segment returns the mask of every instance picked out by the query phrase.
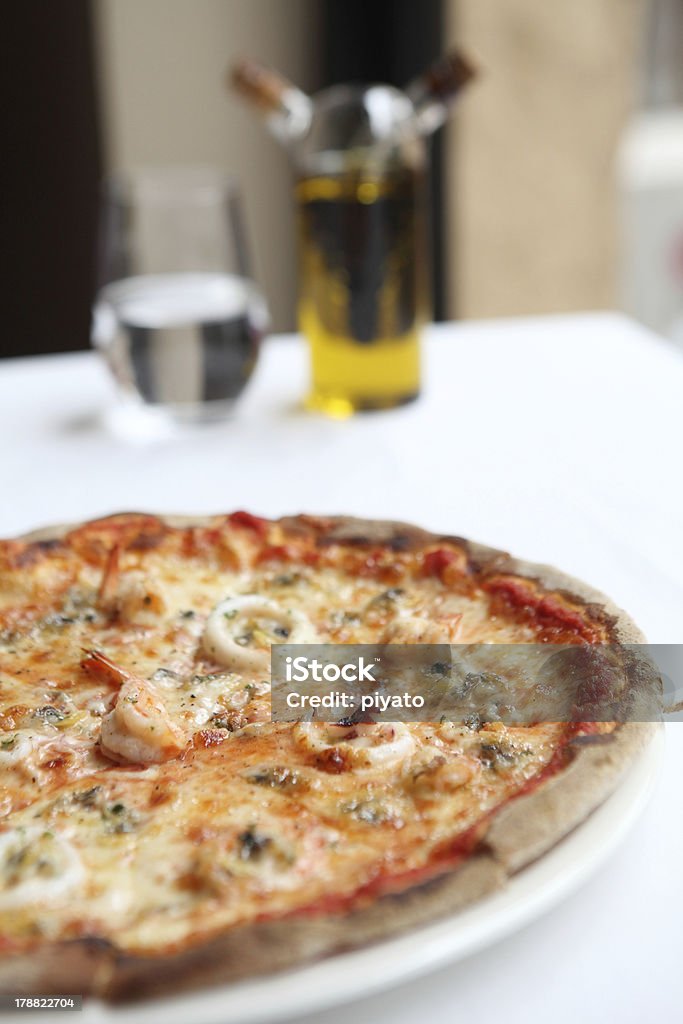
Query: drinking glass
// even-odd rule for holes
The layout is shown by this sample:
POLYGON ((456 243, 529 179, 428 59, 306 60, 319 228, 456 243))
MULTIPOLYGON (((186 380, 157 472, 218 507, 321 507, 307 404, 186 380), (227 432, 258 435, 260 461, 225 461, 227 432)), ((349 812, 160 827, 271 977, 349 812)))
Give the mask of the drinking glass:
POLYGON ((205 168, 164 168, 113 175, 106 183, 102 209, 100 286, 93 314, 92 343, 104 356, 115 377, 132 422, 196 423, 220 419, 230 412, 253 372, 267 321, 266 304, 249 274, 239 195, 234 181, 217 170, 205 168))

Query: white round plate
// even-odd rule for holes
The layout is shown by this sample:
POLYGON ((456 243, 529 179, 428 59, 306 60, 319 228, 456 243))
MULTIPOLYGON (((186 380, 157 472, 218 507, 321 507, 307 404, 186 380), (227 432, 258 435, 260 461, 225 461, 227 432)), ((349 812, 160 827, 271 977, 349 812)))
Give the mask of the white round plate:
MULTIPOLYGON (((512 933, 562 900, 587 879, 616 849, 647 803, 662 757, 664 738, 661 729, 615 792, 589 818, 547 854, 514 877, 504 889, 456 915, 398 937, 362 949, 330 957, 306 967, 245 982, 128 1006, 114 1007, 89 999, 78 1017, 79 1024, 219 1024, 262 1024, 294 1017, 366 996, 472 954, 512 933)), ((53 1015, 32 1011, 31 1024, 53 1022, 53 1015)), ((3 1014, 3 1024, 19 1024, 25 1014, 3 1014)))

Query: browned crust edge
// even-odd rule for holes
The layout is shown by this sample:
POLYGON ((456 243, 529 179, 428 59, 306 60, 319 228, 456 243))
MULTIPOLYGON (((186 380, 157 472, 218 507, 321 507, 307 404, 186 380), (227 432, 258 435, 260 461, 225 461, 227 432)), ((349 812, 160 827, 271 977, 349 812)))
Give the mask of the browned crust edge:
MULTIPOLYGON (((646 638, 627 613, 601 592, 582 581, 550 566, 518 559, 503 551, 453 535, 436 534, 415 526, 398 521, 371 520, 345 516, 320 516, 321 520, 328 521, 331 525, 324 537, 324 543, 335 542, 357 546, 386 546, 396 551, 413 551, 439 544, 455 545, 465 551, 470 565, 476 567, 478 575, 508 574, 520 576, 540 584, 542 588, 577 600, 586 608, 597 613, 600 619, 610 626, 611 639, 616 643, 646 643, 646 638)), ((278 521, 284 528, 298 533, 301 529, 301 517, 285 517, 278 521)))
MULTIPOLYGON (((400 892, 386 895, 348 913, 301 914, 237 927, 198 946, 160 957, 129 956, 97 938, 47 945, 34 954, 7 957, 0 961, 0 992, 43 993, 73 991, 117 1001, 153 996, 290 968, 333 953, 374 942, 454 912, 494 891, 515 873, 549 850, 604 802, 659 728, 653 723, 627 723, 618 727, 606 743, 578 747, 569 765, 538 788, 506 805, 494 816, 476 854, 453 871, 400 892)), ((464 549, 477 568, 525 577, 599 610, 600 616, 611 625, 611 639, 621 643, 644 643, 645 637, 628 615, 599 591, 551 567, 518 560, 500 551, 456 537, 437 535, 401 522, 322 516, 324 543, 387 546, 395 550, 414 550, 437 543, 453 543, 464 549)), ((158 516, 170 527, 218 525, 224 516, 158 516)), ((82 523, 41 529, 16 539, 26 542, 57 540, 82 523)), ((309 517, 286 517, 278 521, 285 532, 295 534, 311 530, 309 517)))

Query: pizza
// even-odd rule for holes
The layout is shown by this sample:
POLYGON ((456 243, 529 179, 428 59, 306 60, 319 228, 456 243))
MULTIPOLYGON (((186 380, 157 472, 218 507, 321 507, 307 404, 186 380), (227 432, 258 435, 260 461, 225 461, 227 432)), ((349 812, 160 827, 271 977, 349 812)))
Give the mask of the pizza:
POLYGON ((305 515, 273 521, 238 512, 199 520, 127 513, 0 543, 0 989, 7 993, 79 992, 112 1000, 134 999, 274 971, 398 933, 483 898, 561 839, 607 797, 653 731, 646 724, 579 720, 511 725, 479 718, 465 722, 271 722, 269 689, 270 647, 276 643, 532 643, 593 645, 643 642, 636 625, 602 595, 550 568, 528 564, 456 537, 438 536, 405 524, 305 515))

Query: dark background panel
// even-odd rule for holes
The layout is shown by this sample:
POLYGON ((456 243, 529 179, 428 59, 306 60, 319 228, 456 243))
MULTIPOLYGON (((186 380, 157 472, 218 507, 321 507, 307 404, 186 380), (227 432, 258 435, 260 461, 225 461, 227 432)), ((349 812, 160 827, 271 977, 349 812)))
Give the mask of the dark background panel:
POLYGON ((90 307, 92 300, 100 155, 91 13, 88 1, 48 2, 37 0, 17 0, 3 5, 3 67, 6 78, 3 94, 3 205, 2 248, 5 266, 2 277, 2 326, 0 332, 0 355, 7 356, 81 349, 88 346, 90 307))
MULTIPOLYGON (((323 86, 349 81, 364 82, 385 82, 402 88, 443 52, 444 17, 442 0, 322 0, 323 54, 321 73, 323 86)), ((440 132, 431 142, 432 162, 430 181, 431 256, 433 272, 433 291, 435 319, 440 320, 445 318, 444 283, 444 252, 445 196, 442 171, 442 140, 440 132)))

